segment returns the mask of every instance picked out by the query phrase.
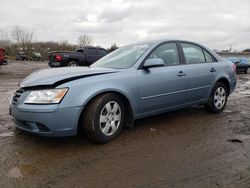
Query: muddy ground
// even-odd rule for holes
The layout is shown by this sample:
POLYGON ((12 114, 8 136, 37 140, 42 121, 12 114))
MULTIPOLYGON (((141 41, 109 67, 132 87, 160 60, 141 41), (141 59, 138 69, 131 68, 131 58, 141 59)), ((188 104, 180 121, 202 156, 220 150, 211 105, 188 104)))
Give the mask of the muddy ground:
POLYGON ((229 98, 227 106, 223 113, 216 115, 208 114, 204 108, 192 108, 173 112, 136 121, 134 129, 125 129, 122 135, 113 141, 105 145, 96 145, 79 136, 64 138, 45 138, 25 133, 15 129, 11 118, 8 114, 9 99, 14 90, 18 88, 18 82, 35 70, 47 67, 47 63, 27 62, 14 62, 0 68, 0 187, 109 187, 208 187, 238 187, 250 187, 250 75, 239 74, 237 89, 229 98))

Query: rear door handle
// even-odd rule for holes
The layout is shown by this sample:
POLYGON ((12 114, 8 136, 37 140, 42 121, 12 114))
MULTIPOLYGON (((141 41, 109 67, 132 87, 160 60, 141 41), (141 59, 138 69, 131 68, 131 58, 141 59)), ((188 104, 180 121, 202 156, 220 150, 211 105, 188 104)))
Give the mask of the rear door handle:
POLYGON ((216 70, 215 68, 211 68, 210 71, 211 72, 213 73, 217 71, 216 70))
POLYGON ((183 71, 179 71, 179 74, 178 72, 177 76, 182 77, 186 76, 186 75, 183 71))

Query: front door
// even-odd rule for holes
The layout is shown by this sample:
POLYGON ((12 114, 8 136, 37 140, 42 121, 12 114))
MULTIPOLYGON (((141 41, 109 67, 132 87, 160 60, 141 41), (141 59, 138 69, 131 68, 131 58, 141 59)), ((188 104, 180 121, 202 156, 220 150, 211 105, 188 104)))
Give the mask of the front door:
POLYGON ((180 64, 179 55, 176 43, 172 42, 173 43, 165 43, 154 49, 148 58, 161 58, 164 62, 166 66, 139 69, 137 74, 138 88, 138 94, 139 98, 138 107, 139 114, 142 114, 166 109, 171 108, 185 104, 187 102, 186 93, 187 86, 185 69, 185 65, 180 64))

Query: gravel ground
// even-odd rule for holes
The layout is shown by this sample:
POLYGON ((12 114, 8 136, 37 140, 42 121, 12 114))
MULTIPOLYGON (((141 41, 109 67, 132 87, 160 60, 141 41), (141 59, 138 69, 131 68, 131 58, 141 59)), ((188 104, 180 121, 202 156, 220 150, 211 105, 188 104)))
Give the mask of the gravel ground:
POLYGON ((113 141, 104 145, 99 145, 92 143, 80 136, 61 138, 45 138, 29 134, 15 129, 11 118, 8 114, 8 109, 10 97, 14 90, 18 88, 18 82, 35 70, 48 67, 46 62, 13 62, 0 68, 0 187, 109 187, 206 187, 210 188, 215 187, 250 187, 250 74, 238 74, 237 90, 229 97, 228 104, 223 113, 215 115, 207 113, 205 109, 200 107, 186 109, 160 115, 136 121, 134 128, 124 130, 123 134, 113 141))

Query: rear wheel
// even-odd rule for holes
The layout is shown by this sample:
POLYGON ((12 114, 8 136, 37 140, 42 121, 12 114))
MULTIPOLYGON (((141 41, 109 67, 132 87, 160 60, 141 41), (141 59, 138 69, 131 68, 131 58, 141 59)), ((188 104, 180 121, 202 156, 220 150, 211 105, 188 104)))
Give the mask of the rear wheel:
POLYGON ((248 68, 243 72, 246 74, 248 74, 249 70, 249 68, 248 68))
POLYGON ((117 95, 110 93, 106 94, 104 94, 100 96, 99 96, 92 102, 87 107, 83 117, 83 128, 84 132, 87 136, 87 137, 93 141, 100 143, 106 143, 111 140, 118 136, 121 132, 124 124, 124 114, 125 110, 124 105, 122 101, 117 95))
POLYGON ((227 101, 228 94, 228 90, 224 83, 220 83, 222 82, 217 82, 214 87, 211 93, 207 107, 209 111, 209 112, 214 113, 219 113, 223 111, 226 105, 227 101))
POLYGON ((80 65, 76 62, 76 61, 72 61, 68 63, 68 66, 75 67, 80 65))

